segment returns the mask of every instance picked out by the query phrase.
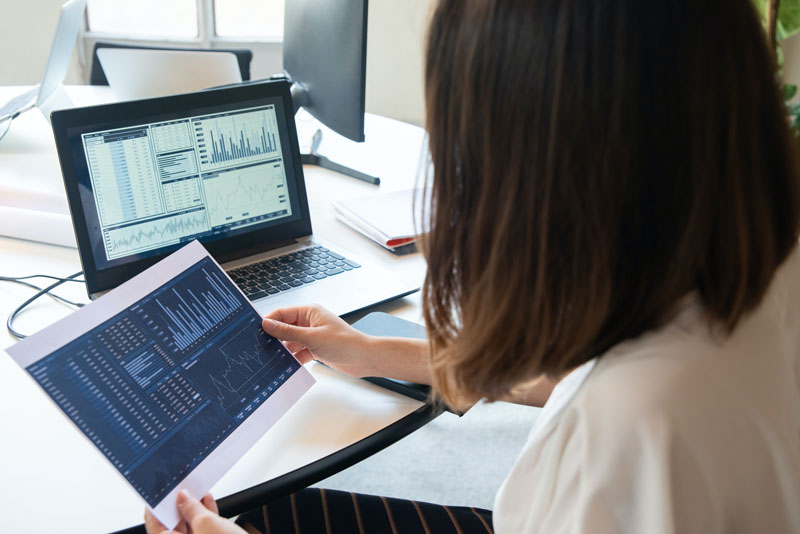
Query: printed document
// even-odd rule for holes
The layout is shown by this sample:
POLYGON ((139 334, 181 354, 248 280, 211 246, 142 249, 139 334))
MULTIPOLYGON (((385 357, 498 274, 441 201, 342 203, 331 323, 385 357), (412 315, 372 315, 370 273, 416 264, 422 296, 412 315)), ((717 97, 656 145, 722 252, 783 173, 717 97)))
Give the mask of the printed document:
POLYGON ((314 383, 314 379, 279 341, 262 331, 260 315, 199 242, 193 241, 146 271, 69 316, 6 350, 133 488, 168 529, 174 528, 179 519, 175 505, 177 492, 182 488, 199 497, 208 491, 314 383))

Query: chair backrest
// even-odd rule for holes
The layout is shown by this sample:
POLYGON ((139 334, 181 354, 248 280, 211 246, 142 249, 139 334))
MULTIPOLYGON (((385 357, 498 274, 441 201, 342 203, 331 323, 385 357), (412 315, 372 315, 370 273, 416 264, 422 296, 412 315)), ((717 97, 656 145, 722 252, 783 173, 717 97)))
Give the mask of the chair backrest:
POLYGON ((251 50, 247 49, 212 49, 194 48, 160 47, 135 45, 107 42, 99 41, 95 43, 93 51, 89 83, 92 85, 109 85, 97 55, 98 48, 115 48, 136 49, 159 50, 177 50, 232 53, 236 56, 240 69, 242 80, 247 81, 251 80, 250 71, 250 65, 253 55, 251 50))

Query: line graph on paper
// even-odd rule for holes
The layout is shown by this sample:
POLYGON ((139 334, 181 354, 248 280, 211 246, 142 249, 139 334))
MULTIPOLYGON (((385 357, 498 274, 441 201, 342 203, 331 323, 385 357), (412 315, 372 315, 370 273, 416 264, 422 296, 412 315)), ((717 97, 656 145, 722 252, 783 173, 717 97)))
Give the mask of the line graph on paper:
POLYGON ((287 210, 286 215, 291 213, 290 204, 287 199, 286 188, 286 177, 282 162, 273 163, 209 175, 203 181, 207 203, 207 212, 212 227, 233 223, 250 218, 257 217, 287 210))
POLYGON ((267 336, 260 328, 260 321, 255 321, 251 324, 242 325, 233 332, 228 340, 214 351, 201 355, 202 365, 195 366, 189 370, 192 377, 209 396, 227 410, 237 410, 241 399, 250 397, 253 392, 264 388, 262 377, 279 366, 287 364, 284 353, 278 349, 277 342, 267 336))
POLYGON ((279 342, 262 331, 260 315, 209 255, 162 276, 158 287, 84 332, 68 343, 25 368, 30 375, 152 508, 173 490, 189 472, 216 450, 219 445, 302 367, 279 342))
POLYGON ((124 227, 105 230, 104 235, 107 256, 109 260, 135 253, 149 250, 176 243, 182 238, 210 230, 204 210, 197 210, 191 212, 179 214, 174 216, 143 222, 139 224, 124 227))

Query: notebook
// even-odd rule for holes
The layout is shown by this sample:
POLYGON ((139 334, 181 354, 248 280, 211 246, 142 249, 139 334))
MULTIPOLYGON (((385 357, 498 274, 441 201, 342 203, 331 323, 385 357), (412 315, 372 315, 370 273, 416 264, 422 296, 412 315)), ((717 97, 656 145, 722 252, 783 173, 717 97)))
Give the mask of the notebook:
POLYGON ((92 298, 120 284, 193 239, 199 239, 262 313, 281 307, 316 302, 341 315, 419 290, 417 282, 409 281, 313 235, 288 83, 285 79, 159 98, 52 112, 52 123, 72 221, 89 294, 92 298))
POLYGON ((415 242, 419 231, 418 225, 414 220, 414 208, 415 202, 420 206, 423 199, 421 189, 411 189, 343 200, 333 203, 337 218, 344 223, 388 250, 395 252, 402 247, 407 247, 415 242))

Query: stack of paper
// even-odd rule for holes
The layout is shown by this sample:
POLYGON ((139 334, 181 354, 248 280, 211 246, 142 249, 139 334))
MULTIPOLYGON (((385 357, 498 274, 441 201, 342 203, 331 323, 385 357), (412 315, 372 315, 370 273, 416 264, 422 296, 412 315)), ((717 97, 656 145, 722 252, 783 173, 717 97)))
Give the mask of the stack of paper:
POLYGON ((42 187, 42 184, 28 182, 10 183, 3 181, 0 185, 0 235, 49 243, 70 247, 76 247, 74 232, 63 188, 53 189, 42 187))
POLYGON ((418 237, 419 225, 415 224, 414 215, 415 197, 417 203, 422 202, 419 188, 333 202, 337 218, 349 226, 392 252, 401 252, 411 247, 418 237))

